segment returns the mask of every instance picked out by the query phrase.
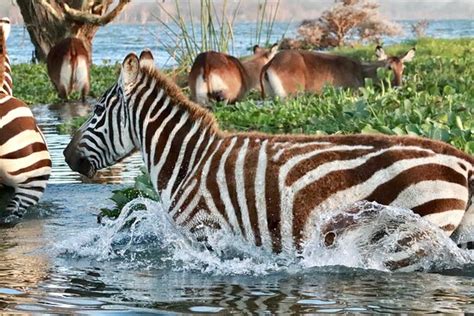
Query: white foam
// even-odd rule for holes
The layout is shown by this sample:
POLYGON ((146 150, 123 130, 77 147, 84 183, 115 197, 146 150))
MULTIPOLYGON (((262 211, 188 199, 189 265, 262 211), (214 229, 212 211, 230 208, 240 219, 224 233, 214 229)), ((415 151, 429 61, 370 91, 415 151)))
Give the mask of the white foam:
POLYGON ((122 264, 140 265, 150 267, 162 267, 166 266, 178 271, 196 271, 219 275, 239 275, 244 274, 259 275, 282 271, 289 273, 298 273, 314 267, 341 265, 357 268, 388 271, 394 268, 393 263, 410 257, 414 259, 408 264, 394 265, 400 271, 427 271, 459 267, 473 260, 468 251, 460 249, 442 230, 408 210, 386 207, 373 203, 363 202, 333 211, 323 212, 316 223, 312 237, 305 242, 301 252, 274 254, 265 249, 253 246, 236 236, 215 232, 209 234, 208 243, 210 250, 201 244, 196 242, 182 230, 177 229, 159 203, 140 197, 126 205, 117 221, 106 220, 103 226, 91 228, 54 245, 55 252, 59 255, 82 257, 91 257, 97 260, 109 260, 120 259, 122 264), (336 229, 334 243, 328 247, 321 232, 328 223, 343 216, 354 223, 344 229, 336 229))

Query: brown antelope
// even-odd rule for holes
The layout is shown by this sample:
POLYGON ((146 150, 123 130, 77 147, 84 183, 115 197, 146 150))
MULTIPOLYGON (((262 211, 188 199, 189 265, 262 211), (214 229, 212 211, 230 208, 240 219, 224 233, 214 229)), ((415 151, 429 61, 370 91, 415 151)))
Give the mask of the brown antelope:
POLYGON ((70 93, 77 91, 81 93, 83 103, 90 89, 89 70, 91 64, 89 50, 81 39, 73 37, 69 37, 61 41, 52 48, 48 54, 47 59, 47 64, 48 74, 61 98, 67 100, 70 93))
POLYGON ((271 60, 276 53, 278 48, 277 43, 269 49, 262 48, 257 45, 254 47, 252 56, 242 61, 232 56, 217 52, 211 51, 202 53, 197 56, 193 64, 189 77, 189 85, 191 92, 191 99, 204 106, 208 106, 211 99, 218 101, 234 102, 240 99, 250 90, 254 88, 260 90, 259 78, 261 70, 266 63, 271 60))
POLYGON ((227 133, 219 128, 213 115, 207 110, 189 100, 176 85, 153 67, 143 66, 141 60, 132 52, 124 59, 120 77, 97 103, 93 114, 76 133, 64 152, 67 163, 72 169, 90 177, 98 170, 114 164, 138 149, 141 153, 155 190, 159 193, 164 209, 168 211, 170 220, 198 239, 205 239, 209 231, 222 230, 255 245, 277 252, 290 252, 297 250, 313 234, 318 217, 326 211, 362 200, 367 200, 412 210, 451 235, 454 231, 469 232, 474 215, 473 195, 474 181, 474 157, 442 142, 418 137, 402 137, 375 135, 334 135, 330 136, 294 135, 271 135, 260 133, 227 133))
POLYGON ((282 98, 300 92, 314 92, 319 93, 325 85, 332 85, 338 87, 349 87, 356 88, 364 85, 365 78, 370 78, 377 82, 377 68, 385 67, 392 70, 394 75, 393 86, 400 86, 402 83, 402 76, 404 68, 404 63, 412 60, 415 54, 415 48, 413 48, 401 56, 387 56, 382 47, 377 46, 376 51, 376 55, 379 61, 368 63, 360 62, 347 57, 323 53, 298 50, 287 50, 279 52, 263 69, 261 75, 262 95, 278 96, 282 98))

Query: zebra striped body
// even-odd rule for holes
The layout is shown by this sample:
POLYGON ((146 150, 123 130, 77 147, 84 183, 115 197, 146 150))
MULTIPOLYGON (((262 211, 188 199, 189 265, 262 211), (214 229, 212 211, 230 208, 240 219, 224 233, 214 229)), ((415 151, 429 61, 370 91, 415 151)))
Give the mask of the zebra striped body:
POLYGON ((124 60, 120 81, 107 92, 96 107, 95 113, 78 131, 65 151, 66 160, 72 169, 90 176, 97 170, 112 164, 126 156, 136 148, 140 149, 153 183, 174 222, 200 237, 205 237, 207 229, 223 229, 240 236, 249 242, 276 252, 296 250, 314 229, 314 221, 321 212, 363 200, 367 200, 410 209, 436 224, 450 234, 459 227, 464 218, 470 219, 474 210, 472 206, 466 214, 472 195, 468 185, 473 183, 474 158, 444 143, 420 138, 359 135, 314 137, 310 136, 275 136, 247 133, 228 134, 219 130, 211 114, 192 103, 169 81, 151 67, 140 67, 138 58, 133 53, 124 60))
POLYGON ((27 208, 37 203, 44 191, 51 169, 51 159, 43 135, 38 127, 31 111, 23 102, 12 96, 12 85, 11 74, 8 56, 6 52, 6 39, 8 32, 4 30, 10 26, 6 19, 0 21, 0 39, 1 51, 0 60, 2 64, 0 75, 2 89, 0 93, 0 184, 14 189, 14 196, 6 207, 6 214, 1 213, 0 221, 1 225, 6 223, 13 224, 21 217, 27 208))

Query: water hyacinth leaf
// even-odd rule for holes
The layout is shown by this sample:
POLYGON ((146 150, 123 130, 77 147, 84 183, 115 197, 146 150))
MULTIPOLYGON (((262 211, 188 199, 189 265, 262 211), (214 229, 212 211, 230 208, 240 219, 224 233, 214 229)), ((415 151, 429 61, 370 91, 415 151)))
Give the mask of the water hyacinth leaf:
POLYGON ((395 134, 400 136, 401 135, 406 135, 405 129, 404 131, 403 128, 398 126, 392 129, 392 130, 395 134))
POLYGON ((464 130, 464 128, 462 120, 459 116, 456 115, 455 119, 456 123, 456 125, 460 130, 464 130))
POLYGON ((474 155, 474 141, 470 141, 466 143, 464 149, 467 152, 474 155))
POLYGON ((448 85, 444 86, 443 91, 443 95, 450 95, 455 94, 456 90, 451 86, 448 85))
POLYGON ((449 114, 444 114, 438 117, 438 121, 444 123, 448 123, 449 116, 447 115, 449 114))
POLYGON ((411 135, 415 136, 418 135, 422 135, 423 133, 423 132, 418 125, 412 124, 408 124, 405 128, 408 134, 411 135))
POLYGON ((364 134, 381 134, 381 132, 370 125, 367 125, 360 131, 364 134))
POLYGON ((435 139, 445 141, 445 142, 449 140, 450 138, 450 133, 446 129, 440 128, 433 128, 432 133, 432 138, 435 139))
MULTIPOLYGON (((112 191, 114 193, 110 199, 114 202, 114 206, 112 209, 106 208, 101 209, 99 216, 99 222, 101 217, 117 218, 120 214, 125 205, 131 201, 140 197, 145 197, 156 201, 159 200, 158 194, 157 194, 152 185, 149 175, 142 169, 142 174, 135 179, 135 183, 133 187, 128 187, 123 189, 112 191)), ((139 206, 135 206, 135 210, 144 209, 140 205, 142 204, 136 204, 139 206)))

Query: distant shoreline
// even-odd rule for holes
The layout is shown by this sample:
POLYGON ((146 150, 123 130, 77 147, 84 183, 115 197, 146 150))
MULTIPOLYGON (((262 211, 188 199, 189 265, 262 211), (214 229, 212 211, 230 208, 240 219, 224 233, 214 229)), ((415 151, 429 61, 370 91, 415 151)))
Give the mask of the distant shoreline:
MULTIPOLYGON (((448 18, 428 19, 422 18, 420 19, 403 19, 393 20, 393 22, 402 23, 416 22, 422 20, 426 20, 430 22, 444 22, 453 21, 472 22, 474 25, 474 20, 467 18, 460 18, 458 19, 448 18)), ((155 22, 147 22, 143 23, 137 22, 127 22, 119 21, 117 22, 113 22, 107 25, 161 25, 161 23, 157 21, 155 22)), ((301 23, 304 19, 299 20, 276 20, 275 23, 286 23, 297 24, 301 23)), ((234 22, 236 24, 249 23, 255 23, 258 21, 252 20, 242 20, 234 22)), ((23 26, 25 23, 12 23, 12 25, 19 26, 23 26)))

